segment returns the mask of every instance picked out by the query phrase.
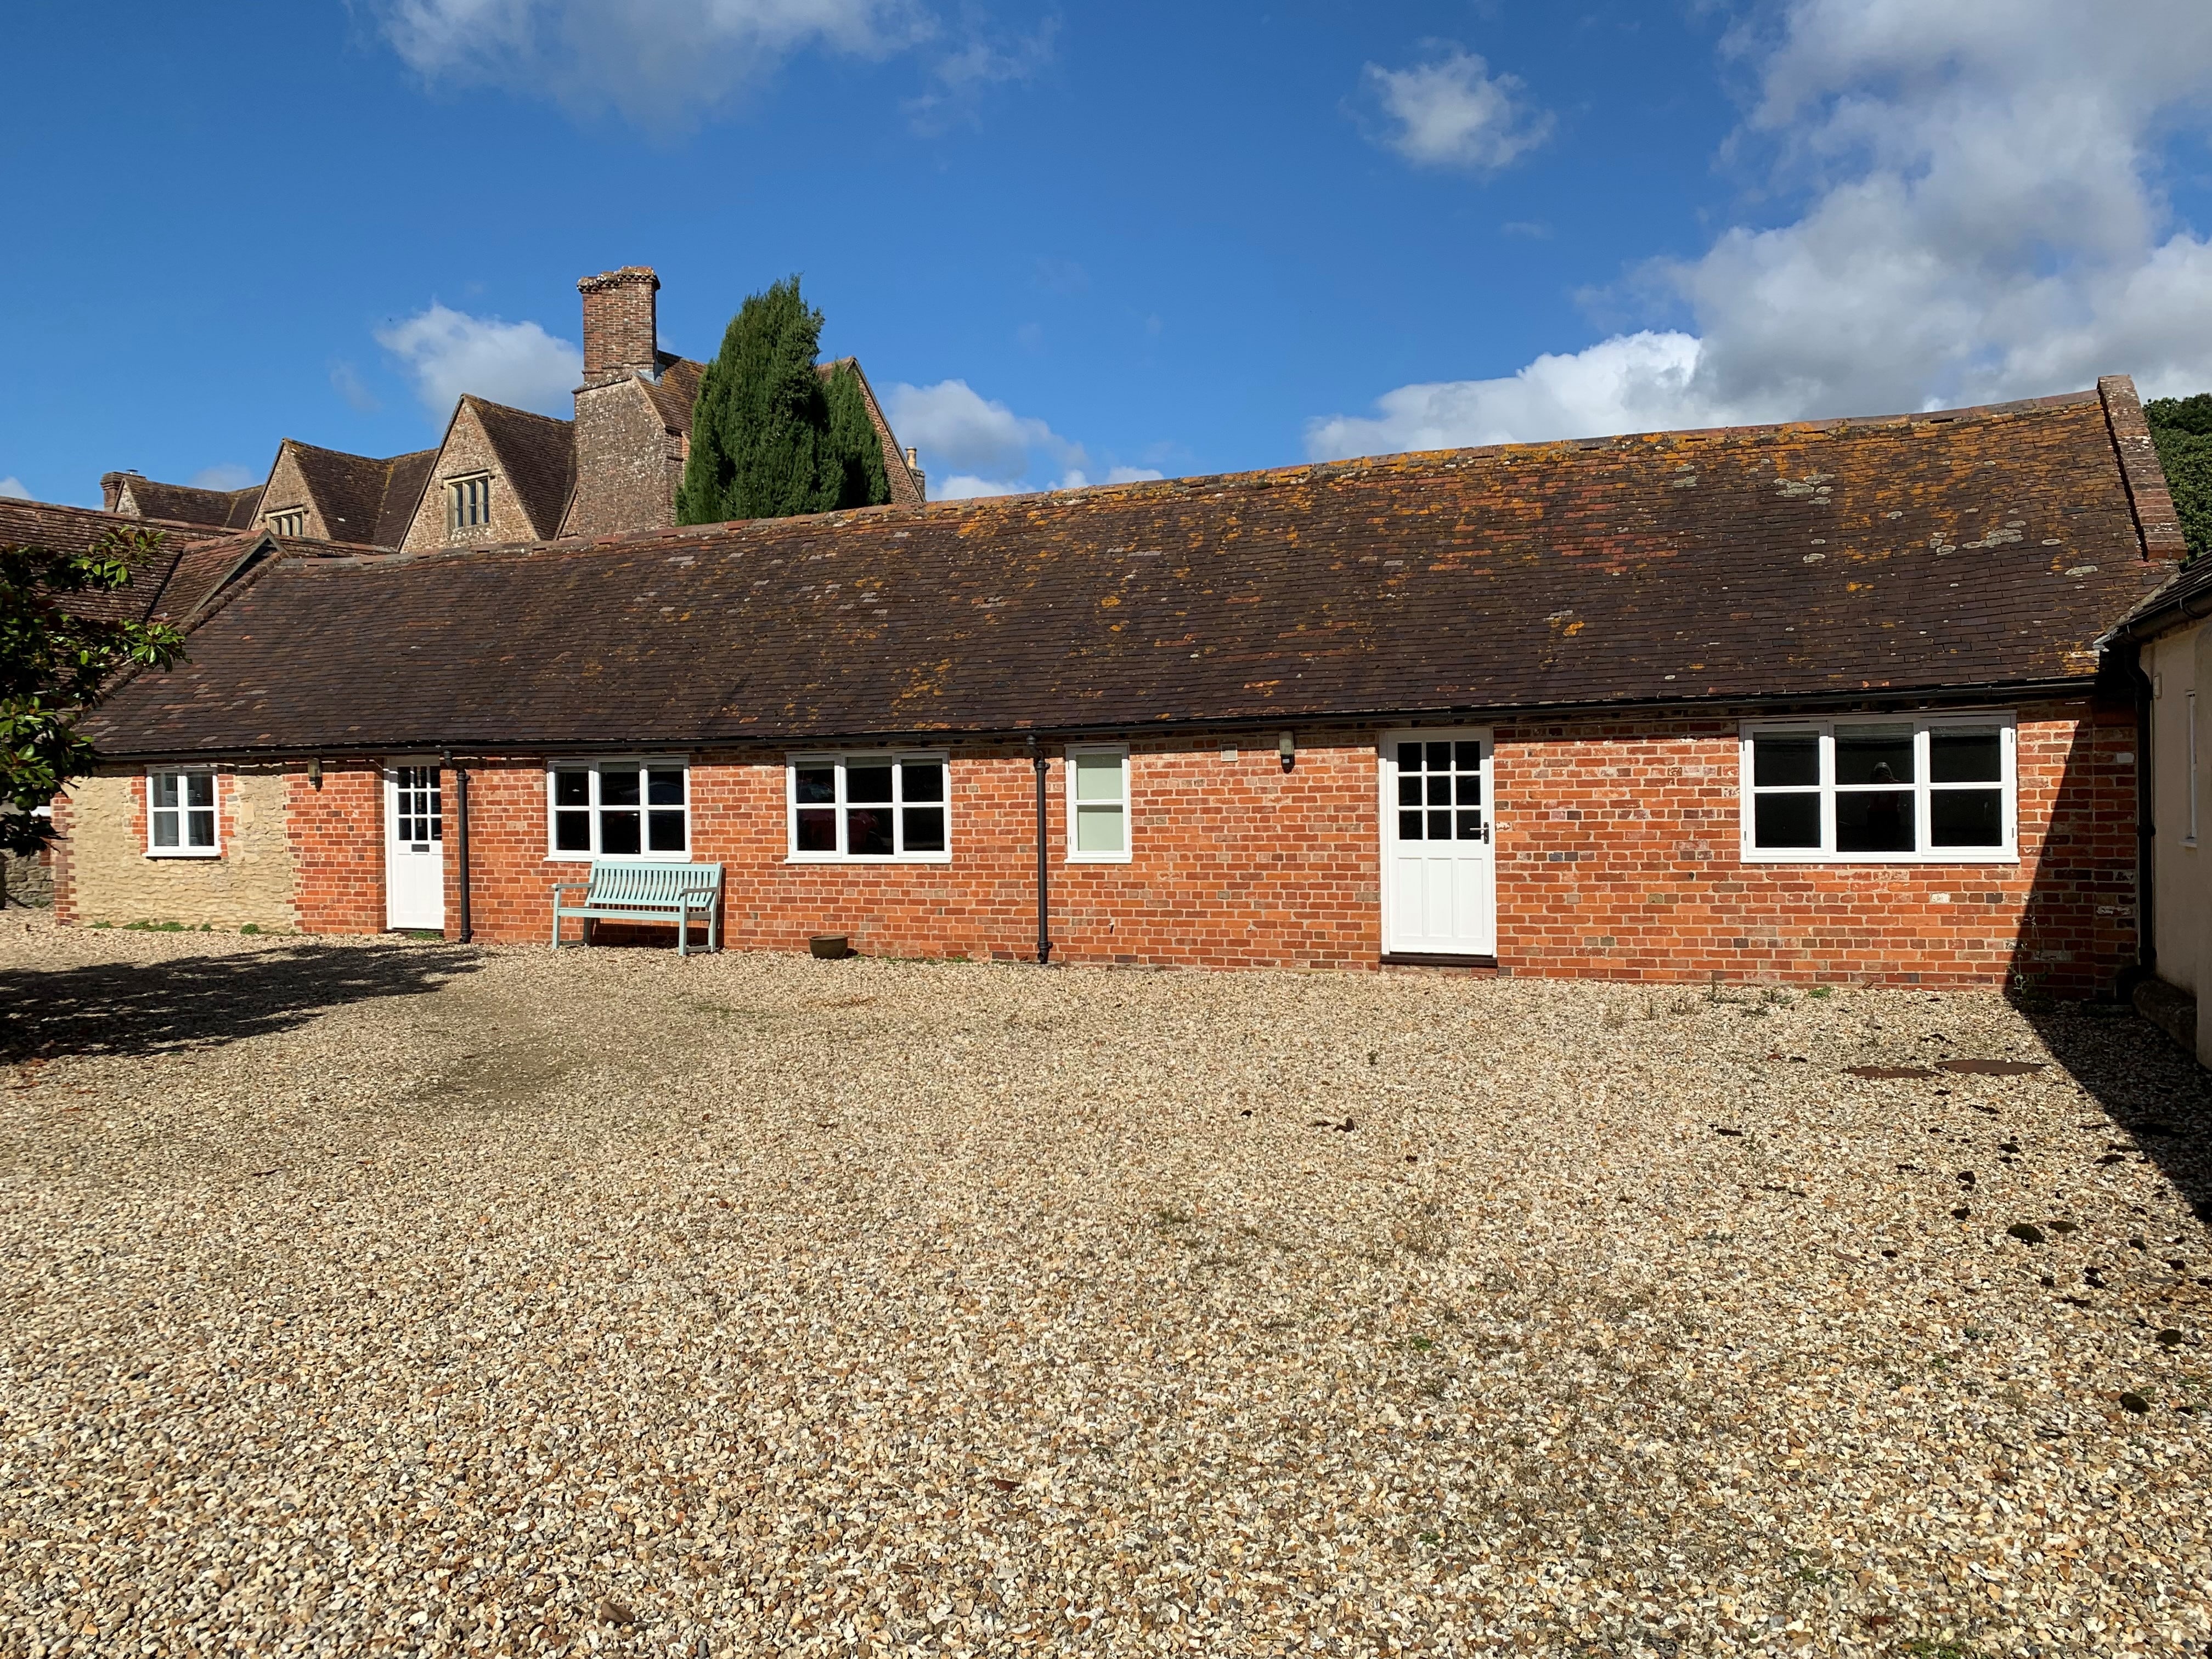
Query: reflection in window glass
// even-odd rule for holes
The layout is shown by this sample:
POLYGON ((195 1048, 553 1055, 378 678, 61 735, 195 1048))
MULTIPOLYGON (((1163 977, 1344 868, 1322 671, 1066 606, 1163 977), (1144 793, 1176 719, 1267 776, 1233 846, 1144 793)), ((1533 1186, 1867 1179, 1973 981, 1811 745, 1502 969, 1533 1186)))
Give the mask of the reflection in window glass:
POLYGON ((1480 739, 1448 742, 1405 743, 1397 745, 1396 820, 1397 837, 1400 842, 1480 842, 1485 839, 1481 774, 1483 744, 1480 739))
POLYGON ((876 860, 945 854, 949 849, 946 763, 939 757, 873 755, 811 758, 790 764, 791 854, 876 860))
POLYGON ((610 762, 593 765, 570 764, 555 769, 550 776, 552 846, 556 854, 609 857, 663 856, 682 858, 688 854, 688 771, 681 767, 641 767, 635 763, 610 762))
POLYGON ((1986 721, 1970 723, 1953 719, 1838 720, 1747 732, 1747 850, 1848 858, 1917 857, 1956 853, 2002 853, 2012 845, 2010 727, 1986 721))

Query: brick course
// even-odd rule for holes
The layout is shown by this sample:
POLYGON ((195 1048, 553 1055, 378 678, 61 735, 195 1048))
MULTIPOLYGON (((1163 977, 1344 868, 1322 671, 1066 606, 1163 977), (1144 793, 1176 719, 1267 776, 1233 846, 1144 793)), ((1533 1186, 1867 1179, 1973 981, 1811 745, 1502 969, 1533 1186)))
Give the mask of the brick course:
MULTIPOLYGON (((2075 995, 2102 991, 2135 954, 2134 731, 2130 710, 2078 701, 2019 709, 2017 865, 1751 865, 1739 858, 1737 722, 1731 715, 1661 715, 1498 726, 1494 758, 1500 972, 1662 981, 1843 982, 1969 988, 2024 981, 2075 995)), ((1132 744, 1132 863, 1066 864, 1063 760, 1049 751, 1047 799, 1054 961, 1185 967, 1374 968, 1382 949, 1375 729, 1302 730, 1293 772, 1255 737, 1195 736, 1132 744)), ((949 864, 801 865, 786 862, 785 751, 768 749, 702 751, 691 757, 693 856, 726 865, 725 942, 732 948, 803 950, 811 933, 845 933, 867 954, 1029 959, 1035 952, 1034 784, 1024 746, 964 744, 951 748, 952 860, 949 864)), ((585 862, 548 858, 544 756, 505 756, 471 763, 471 905, 477 938, 528 943, 547 937, 551 884, 585 878, 585 862)), ((287 779, 302 928, 319 932, 371 931, 383 926, 381 772, 362 764, 330 767, 318 793, 296 769, 287 779)), ((459 928, 458 793, 445 787, 448 932, 459 928)))

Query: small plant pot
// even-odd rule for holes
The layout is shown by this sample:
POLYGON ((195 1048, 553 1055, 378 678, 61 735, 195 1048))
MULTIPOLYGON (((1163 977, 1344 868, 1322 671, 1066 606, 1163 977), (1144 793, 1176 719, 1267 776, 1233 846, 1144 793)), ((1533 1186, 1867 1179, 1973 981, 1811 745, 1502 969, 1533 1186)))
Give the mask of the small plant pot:
POLYGON ((848 935, 811 935, 809 943, 810 952, 814 958, 823 960, 842 960, 853 954, 848 935))

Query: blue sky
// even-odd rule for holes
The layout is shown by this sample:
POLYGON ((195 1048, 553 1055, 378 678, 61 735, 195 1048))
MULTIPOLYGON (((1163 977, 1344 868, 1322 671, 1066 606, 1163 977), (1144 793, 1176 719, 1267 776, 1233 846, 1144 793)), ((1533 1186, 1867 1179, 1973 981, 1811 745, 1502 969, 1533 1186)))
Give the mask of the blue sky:
POLYGON ((1399 448, 1930 406, 2066 389, 2126 370, 2154 393, 2212 386, 2212 8, 2193 0, 2136 0, 2124 29, 2075 0, 1776 0, 1772 3, 1047 7, 1002 0, 325 0, 89 8, 35 1, 11 9, 1 137, 12 256, 0 269, 0 490, 90 503, 111 467, 176 480, 258 478, 283 436, 380 455, 433 444, 458 390, 565 412, 579 331, 575 277, 628 262, 659 270, 663 344, 706 356, 744 295, 795 270, 829 317, 825 349, 858 354, 941 493, 1235 469, 1399 448))

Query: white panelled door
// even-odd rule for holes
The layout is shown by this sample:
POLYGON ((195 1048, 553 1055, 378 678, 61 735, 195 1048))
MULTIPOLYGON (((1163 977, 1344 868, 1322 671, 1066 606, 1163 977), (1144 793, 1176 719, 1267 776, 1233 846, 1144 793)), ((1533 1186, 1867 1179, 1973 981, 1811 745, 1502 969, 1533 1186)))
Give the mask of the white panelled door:
POLYGON ((1481 729, 1408 730, 1386 735, 1380 746, 1384 952, 1390 955, 1492 957, 1496 951, 1496 887, 1492 817, 1492 733, 1481 729))
POLYGON ((392 763, 386 769, 386 890, 388 928, 442 930, 444 924, 444 878, 441 777, 435 764, 392 763))

